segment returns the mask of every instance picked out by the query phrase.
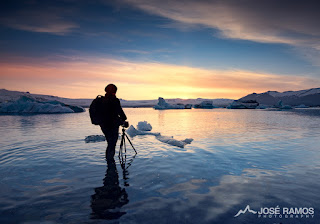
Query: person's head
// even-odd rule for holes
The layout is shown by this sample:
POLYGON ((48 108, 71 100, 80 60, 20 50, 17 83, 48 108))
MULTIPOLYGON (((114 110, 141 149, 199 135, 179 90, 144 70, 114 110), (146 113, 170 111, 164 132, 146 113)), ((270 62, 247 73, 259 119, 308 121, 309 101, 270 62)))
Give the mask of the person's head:
POLYGON ((109 84, 105 87, 105 91, 107 95, 115 95, 117 91, 117 87, 113 84, 109 84))

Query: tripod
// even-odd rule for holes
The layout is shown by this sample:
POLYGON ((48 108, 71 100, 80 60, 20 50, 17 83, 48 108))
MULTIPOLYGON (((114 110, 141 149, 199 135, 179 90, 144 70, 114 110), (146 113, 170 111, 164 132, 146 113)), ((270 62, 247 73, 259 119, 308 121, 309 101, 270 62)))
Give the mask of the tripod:
POLYGON ((132 143, 129 138, 125 132, 125 128, 123 126, 122 129, 122 133, 120 147, 119 152, 119 156, 118 154, 119 159, 122 169, 127 169, 131 164, 133 159, 136 156, 137 152, 134 147, 132 143), (126 139, 128 140, 135 153, 135 155, 133 157, 129 162, 127 167, 125 167, 126 165, 126 161, 127 157, 126 152, 126 145, 125 141, 126 139), (124 148, 124 153, 123 151, 124 148))

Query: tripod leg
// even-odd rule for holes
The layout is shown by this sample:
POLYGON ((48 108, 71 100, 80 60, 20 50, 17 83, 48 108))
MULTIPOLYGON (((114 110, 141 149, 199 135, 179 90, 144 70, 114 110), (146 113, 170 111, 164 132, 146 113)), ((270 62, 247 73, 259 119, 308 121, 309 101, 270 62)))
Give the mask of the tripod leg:
POLYGON ((125 166, 126 163, 126 159, 127 155, 126 152, 126 148, 125 137, 124 140, 124 148, 125 152, 124 159, 125 157, 124 164, 125 166))
POLYGON ((134 150, 137 155, 137 152, 134 147, 128 136, 125 134, 126 137, 130 144, 134 150))
MULTIPOLYGON (((121 151, 122 147, 121 149, 122 146, 121 145, 121 142, 120 144, 118 156, 120 160, 121 151)), ((122 141, 122 140, 121 139, 121 141, 122 141)))
POLYGON ((119 159, 122 152, 122 138, 121 138, 119 150, 119 155, 118 153, 119 159))
POLYGON ((123 147, 125 139, 123 135, 122 136, 120 146, 119 153, 119 157, 121 165, 122 167, 123 165, 124 160, 123 157, 123 150, 122 152, 123 148, 123 147))

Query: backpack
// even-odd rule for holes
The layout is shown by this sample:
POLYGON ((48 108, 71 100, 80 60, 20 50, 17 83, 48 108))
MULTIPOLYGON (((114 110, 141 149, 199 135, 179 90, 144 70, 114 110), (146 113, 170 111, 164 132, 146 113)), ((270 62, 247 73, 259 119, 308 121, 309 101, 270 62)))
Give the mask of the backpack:
POLYGON ((90 105, 89 110, 89 114, 91 119, 91 123, 95 125, 100 125, 102 123, 103 119, 103 106, 104 96, 98 95, 92 102, 90 105))

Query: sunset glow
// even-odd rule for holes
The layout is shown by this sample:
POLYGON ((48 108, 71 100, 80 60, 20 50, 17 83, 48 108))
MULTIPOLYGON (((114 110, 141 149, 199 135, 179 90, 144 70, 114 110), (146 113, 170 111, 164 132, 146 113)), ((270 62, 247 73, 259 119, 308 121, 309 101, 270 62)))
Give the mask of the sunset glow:
POLYGON ((85 4, 75 3, 63 5, 53 2, 43 3, 36 1, 19 5, 8 3, 2 10, 4 16, 0 18, 1 38, 0 69, 0 88, 74 98, 92 98, 99 94, 103 94, 104 87, 109 83, 115 83, 119 88, 118 97, 128 100, 156 99, 160 96, 166 98, 229 98, 236 99, 253 92, 301 90, 320 86, 319 72, 320 56, 318 38, 320 34, 314 20, 317 11, 308 6, 303 12, 294 0, 290 11, 281 6, 273 7, 275 3, 270 1, 253 2, 247 6, 240 5, 235 1, 218 2, 214 1, 172 1, 166 2, 121 0, 113 3, 101 2, 91 3, 88 9, 85 4), (272 18, 265 13, 264 8, 276 9, 272 18), (287 19, 276 20, 281 17, 285 14, 287 19), (299 15, 300 21, 295 20, 295 15, 299 15))
POLYGON ((141 99, 155 99, 161 96, 167 98, 196 98, 200 96, 204 98, 239 98, 246 94, 254 92, 263 92, 268 90, 272 87, 273 89, 296 90, 314 85, 317 80, 304 77, 294 76, 289 77, 274 74, 256 73, 248 71, 232 70, 210 70, 190 67, 156 63, 137 63, 113 60, 91 59, 87 59, 87 62, 61 62, 37 64, 1 64, 3 74, 1 78, 4 86, 25 91, 31 91, 39 93, 56 95, 73 98, 91 98, 99 94, 103 94, 104 87, 109 83, 116 83, 119 88, 118 96, 122 98, 130 100, 141 99))

